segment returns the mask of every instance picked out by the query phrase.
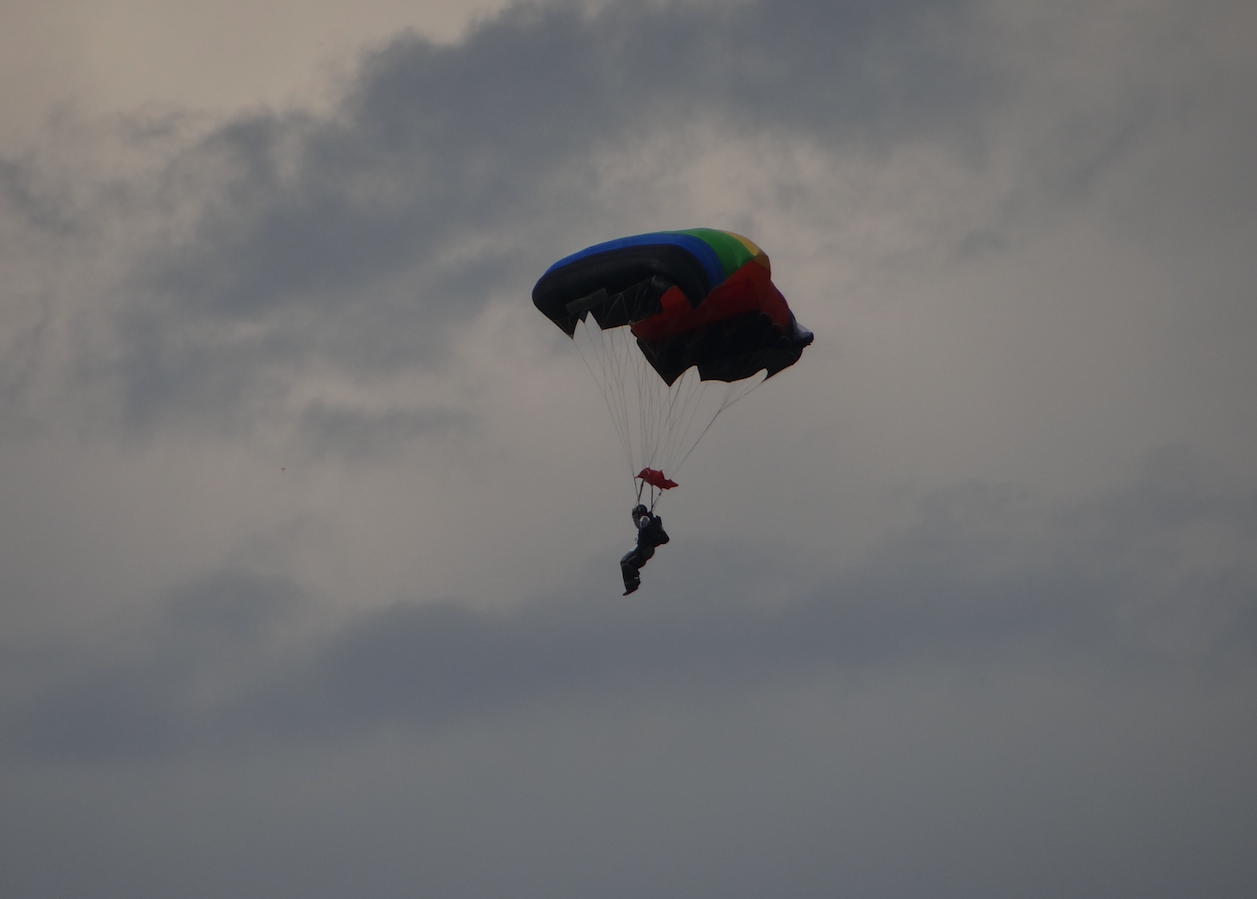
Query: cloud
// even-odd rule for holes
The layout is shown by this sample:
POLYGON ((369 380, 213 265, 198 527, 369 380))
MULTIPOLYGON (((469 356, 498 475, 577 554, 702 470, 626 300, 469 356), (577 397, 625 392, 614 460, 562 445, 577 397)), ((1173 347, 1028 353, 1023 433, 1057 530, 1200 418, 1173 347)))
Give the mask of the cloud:
MULTIPOLYGON (((386 390, 425 374, 456 381, 477 321, 495 303, 522 298, 549 261, 587 239, 659 226, 689 208, 716 208, 738 228, 771 217, 786 235, 802 230, 869 262, 927 250, 918 265, 1010 246, 1025 238, 1045 211, 1113 183, 1166 127, 1214 121, 1218 102, 1200 101, 1170 115, 1176 97, 1216 79, 1163 33, 1164 15, 1077 70, 1064 51, 1086 31, 1076 13, 997 13, 978 3, 788 3, 689 4, 519 5, 482 22, 452 46, 404 34, 366 55, 329 111, 255 110, 218 123, 188 114, 132 115, 107 133, 66 130, 61 142, 84 141, 78 155, 64 147, 4 163, 0 207, 23 241, 36 243, 13 330, 25 335, 3 374, 10 416, 52 414, 36 396, 60 395, 80 419, 85 399, 97 417, 139 434, 167 425, 242 435, 283 421, 296 430, 347 388, 386 390), (871 246, 849 219, 832 220, 831 204, 864 209, 872 189, 885 204, 906 191, 909 237, 871 246), (716 201, 703 183, 747 150, 734 198, 716 201)), ((440 418, 441 409, 416 399, 396 412, 415 420, 440 418)), ((1212 39, 1217 10, 1187 20, 1187 33, 1212 39)), ((1118 192, 1118 206, 1147 192, 1138 185, 1118 192)))
POLYGON ((368 56, 329 114, 258 110, 216 125, 169 116, 146 126, 137 116, 118 133, 125 153, 141 160, 139 173, 54 171, 50 156, 6 162, 4 206, 23 229, 47 235, 43 259, 70 258, 78 278, 56 302, 89 338, 69 336, 81 383, 120 402, 127 426, 146 430, 163 421, 202 421, 229 431, 281 413, 295 382, 316 370, 363 383, 385 381, 400 371, 435 370, 451 362, 450 344, 499 295, 523 296, 550 258, 570 248, 563 236, 600 215, 587 199, 601 156, 669 133, 682 145, 701 127, 752 135, 784 130, 841 145, 956 130, 983 95, 972 90, 979 73, 940 38, 964 6, 894 4, 874 14, 862 4, 674 5, 612 4, 592 14, 571 6, 519 6, 483 23, 458 45, 437 45, 417 36, 401 36, 368 56), (122 252, 124 269, 100 271, 91 258, 122 252), (58 175, 76 179, 68 195, 58 175))
POLYGON ((1252 893, 1253 677, 1257 642, 1252 379, 1251 57, 1252 3, 785 3, 519 5, 442 45, 403 33, 367 52, 320 108, 139 111, 92 123, 64 114, 45 145, 0 164, 0 562, 5 598, 0 654, 0 875, 14 895, 721 895, 1166 895, 1252 893), (819 339, 800 364, 714 428, 665 510, 674 541, 650 562, 641 593, 621 599, 615 562, 628 527, 610 431, 565 339, 528 306, 531 283, 554 258, 606 236, 697 223, 743 230, 769 249, 783 290, 819 339), (1135 473, 1120 466, 1155 445, 1135 473))
POLYGON ((624 896, 648 887, 667 896, 702 889, 737 897, 759 895, 778 869, 800 896, 890 886, 904 895, 1005 895, 1028 879, 1091 897, 1134 883, 1167 896, 1185 883, 1250 884, 1251 703, 1257 660, 1257 489, 1179 447, 1153 452, 1120 488, 1060 507, 1013 485, 964 484, 922 498, 913 517, 852 564, 825 564, 773 541, 674 541, 647 566, 644 589, 629 599, 616 596, 614 556, 598 560, 579 584, 492 611, 460 602, 407 602, 327 618, 309 593, 285 578, 225 569, 169 590, 149 613, 53 643, 4 646, 0 731, 12 865, 39 896, 77 885, 78 869, 59 861, 99 854, 113 860, 91 876, 148 896, 176 884, 195 895, 260 888, 279 895, 334 895, 349 881, 368 894, 386 894, 398 883, 425 889, 576 895, 614 874, 624 896), (137 864, 160 845, 157 863, 137 864))
MULTIPOLYGON (((1152 455, 1138 480, 1107 496, 1068 509, 1045 508, 1022 491, 972 483, 924 499, 916 522, 887 538, 860 562, 810 584, 799 579, 791 552, 780 546, 713 543, 651 566, 644 596, 625 602, 592 581, 572 591, 529 599, 507 610, 479 611, 458 602, 404 603, 357 614, 298 643, 276 643, 302 606, 302 591, 285 581, 225 571, 182 587, 165 601, 160 619, 114 647, 104 642, 61 652, 50 665, 28 658, 16 680, 43 686, 10 698, 4 730, 8 751, 88 757, 198 751, 207 746, 268 739, 342 739, 392 725, 428 731, 546 701, 599 704, 660 689, 718 695, 913 664, 994 672, 1018 655, 1079 659, 1114 670, 1183 671, 1189 676, 1251 677, 1257 664, 1257 575, 1249 551, 1257 536, 1257 489, 1238 486, 1180 449, 1152 455)), ((595 574, 615 580, 611 565, 595 574)))

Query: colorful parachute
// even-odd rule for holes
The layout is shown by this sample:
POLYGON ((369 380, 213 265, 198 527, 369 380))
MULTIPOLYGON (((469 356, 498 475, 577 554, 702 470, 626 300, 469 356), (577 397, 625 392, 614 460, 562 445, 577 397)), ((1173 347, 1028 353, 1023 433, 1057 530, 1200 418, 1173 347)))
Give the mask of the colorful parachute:
POLYGON ((653 491, 675 486, 662 472, 674 473, 720 412, 771 376, 796 362, 814 335, 798 323, 772 280, 768 256, 748 239, 724 230, 694 229, 637 235, 595 245, 558 261, 545 272, 532 291, 536 307, 575 340, 612 413, 632 473, 653 491), (703 382, 722 382, 715 394, 703 382))

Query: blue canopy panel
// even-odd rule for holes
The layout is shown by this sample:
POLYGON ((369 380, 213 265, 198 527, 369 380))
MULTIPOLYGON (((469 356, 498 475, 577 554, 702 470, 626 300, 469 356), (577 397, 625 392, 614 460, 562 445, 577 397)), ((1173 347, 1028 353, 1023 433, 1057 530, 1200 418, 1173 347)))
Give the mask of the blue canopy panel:
POLYGON ((677 232, 654 232, 620 238, 592 246, 570 255, 556 262, 546 271, 546 275, 586 258, 622 249, 666 245, 680 247, 692 255, 704 269, 708 280, 708 289, 721 283, 726 276, 720 259, 710 244, 696 236, 677 232))

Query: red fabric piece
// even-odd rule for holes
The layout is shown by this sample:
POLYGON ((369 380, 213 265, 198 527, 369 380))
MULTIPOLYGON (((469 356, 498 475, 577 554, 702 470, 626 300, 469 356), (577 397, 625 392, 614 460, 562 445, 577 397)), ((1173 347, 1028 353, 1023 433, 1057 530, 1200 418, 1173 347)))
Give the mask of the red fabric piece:
POLYGON ((769 271, 754 259, 742 266, 708 294, 697 308, 691 307, 684 293, 677 287, 670 288, 660 299, 662 310, 655 315, 631 325, 632 334, 648 342, 658 341, 711 324, 721 319, 749 312, 757 311, 769 316, 783 331, 790 327, 790 312, 785 299, 772 282, 769 271))
POLYGON ((667 490, 678 486, 677 483, 669 479, 659 470, 648 468, 644 468, 636 477, 651 485, 661 490, 667 490))

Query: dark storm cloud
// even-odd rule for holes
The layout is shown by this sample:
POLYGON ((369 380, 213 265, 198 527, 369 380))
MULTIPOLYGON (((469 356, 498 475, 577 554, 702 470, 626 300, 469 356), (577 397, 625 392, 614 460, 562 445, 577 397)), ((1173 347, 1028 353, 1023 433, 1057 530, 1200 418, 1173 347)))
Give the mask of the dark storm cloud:
MULTIPOLYGON (((692 125, 715 128, 735 142, 768 134, 802 139, 829 153, 887 158, 894 149, 928 143, 976 173, 991 165, 1000 122, 1025 132, 1014 179, 988 221, 964 224, 951 243, 961 253, 1007 247, 1017 221, 1044 196, 1081 198, 1139 154, 1150 134, 1166 135, 1211 122, 1215 97, 1232 104, 1242 92, 1225 62, 1213 69, 1185 63, 1183 46, 1223 3, 1177 19, 1174 35, 1152 35, 1171 75, 1158 77, 1153 62, 1115 43, 1116 66, 1132 68, 1126 80, 1103 70, 1099 89, 1079 89, 1068 76, 1095 62, 1069 64, 1069 13, 1046 17, 1040 65, 1016 62, 1000 40, 1027 40, 1015 27, 993 26, 989 9, 967 2, 785 2, 729 4, 611 3, 595 12, 554 4, 520 5, 475 26, 454 46, 403 35, 365 56, 329 112, 257 111, 199 132, 192 118, 128 116, 115 135, 145 161, 143 175, 100 174, 90 186, 68 184, 84 176, 71 165, 63 173, 37 155, 0 165, 0 202, 27 239, 42 234, 45 264, 55 269, 99 250, 118 232, 142 234, 120 251, 122 272, 87 270, 80 284, 42 288, 70 318, 87 319, 73 337, 32 334, 36 342, 97 336, 69 349, 78 383, 123 405, 125 422, 141 430, 175 418, 232 431, 301 414, 292 387, 316 369, 363 383, 447 364, 451 339, 499 296, 523 297, 545 265, 592 235, 624 197, 599 195, 597 157, 664 134, 684 148, 692 125)), ((1119 202, 1133 207, 1170 186, 1191 197, 1196 177, 1168 177, 1153 164, 1119 202)), ((27 366, 4 374, 7 395, 33 391, 27 366)), ((1227 156, 1226 172, 1243 168, 1227 156)))
POLYGON ((1221 477, 1183 450, 1153 454, 1139 479, 1107 497, 1062 510, 1043 509, 1021 491, 975 484, 934 495, 922 503, 918 522, 887 539, 862 562, 811 588, 791 580, 791 559, 776 546, 689 546, 683 568, 663 552, 650 570, 654 583, 631 601, 607 595, 606 584, 525 602, 507 611, 486 614, 457 603, 404 604, 358 615, 323 637, 278 649, 273 637, 300 607, 300 591, 280 581, 227 572, 194 583, 168 600, 163 618, 117 658, 99 658, 92 646, 81 656, 9 658, 18 681, 39 685, 8 696, 2 730, 7 751, 85 757, 180 752, 263 737, 340 738, 392 724, 430 728, 519 707, 544 698, 584 702, 688 690, 727 692, 922 661, 997 673, 1009 654, 1089 659, 1116 670, 1174 670, 1227 679, 1257 666, 1257 492, 1221 477), (789 584, 790 600, 764 601, 775 582, 789 584))
POLYGON ((75 223, 68 210, 48 186, 40 183, 37 174, 29 160, 19 161, 0 159, 0 210, 12 214, 23 225, 39 231, 72 235, 75 223))
MULTIPOLYGON (((716 126, 740 135, 795 133, 822 140, 829 149, 968 134, 994 83, 960 41, 966 5, 906 2, 888 4, 777 2, 728 6, 612 4, 592 15, 570 5, 520 6, 478 26, 459 45, 445 46, 401 36, 366 57, 329 114, 260 111, 235 118, 172 151, 169 125, 157 142, 130 120, 131 145, 156 147, 147 175, 100 184, 95 204, 72 213, 97 231, 132 217, 156 217, 156 236, 132 251, 133 264, 118 282, 79 287, 109 294, 117 345, 79 353, 80 376, 94 385, 112 384, 124 401, 127 422, 142 428, 173 416, 233 428, 270 413, 304 371, 319 363, 358 380, 444 364, 451 332, 469 323, 500 290, 522 297, 550 260, 572 249, 573 235, 600 213, 587 191, 596 180, 593 155, 670 131, 682 143, 690 125, 716 126)), ((31 227, 61 228, 65 218, 50 187, 41 200, 23 173, 28 162, 4 168, 5 204, 31 227)))

